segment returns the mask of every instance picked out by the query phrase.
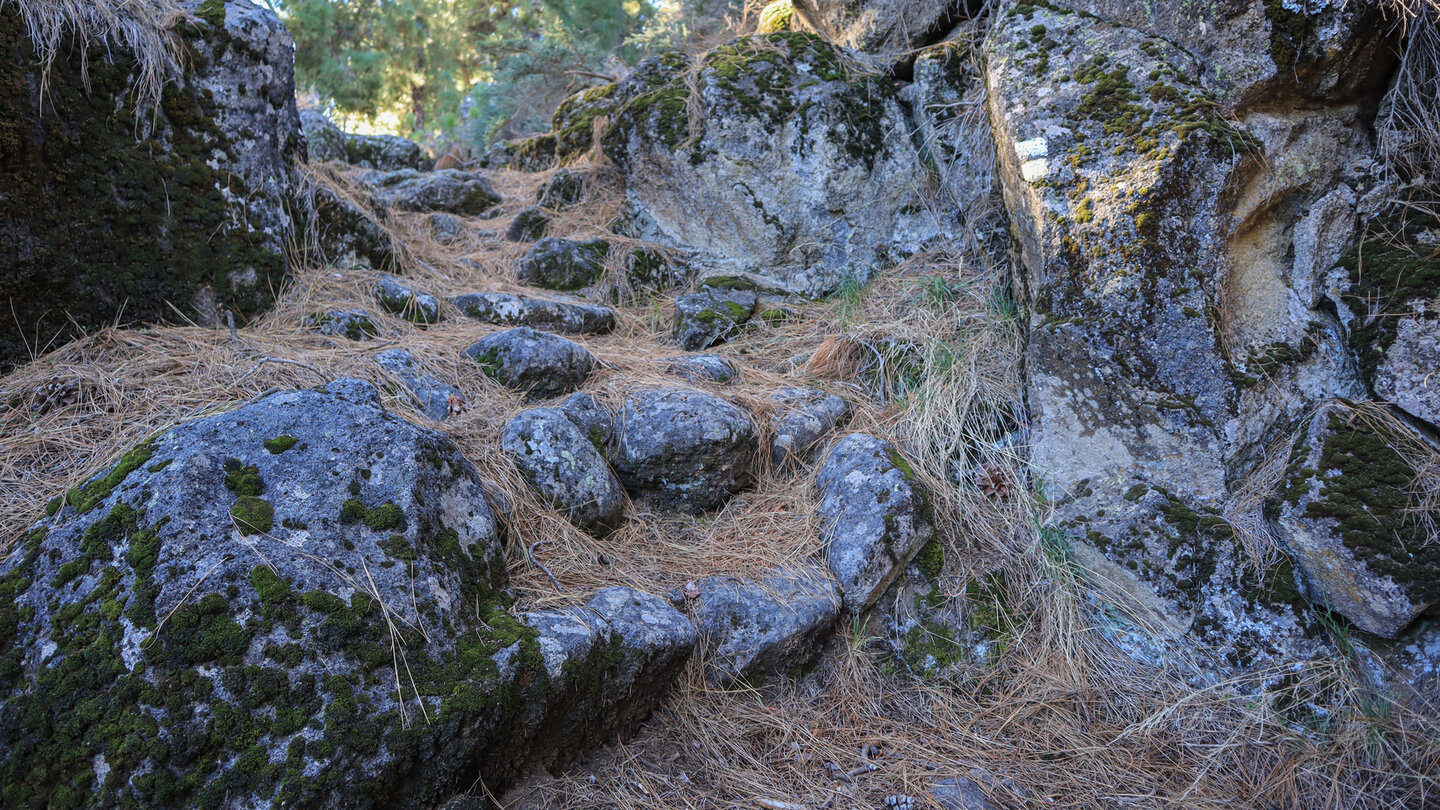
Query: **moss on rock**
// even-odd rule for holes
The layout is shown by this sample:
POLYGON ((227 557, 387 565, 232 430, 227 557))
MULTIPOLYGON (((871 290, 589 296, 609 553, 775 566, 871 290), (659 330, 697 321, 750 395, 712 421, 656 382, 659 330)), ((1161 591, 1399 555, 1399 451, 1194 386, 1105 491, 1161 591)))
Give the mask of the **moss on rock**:
MULTIPOLYGON (((235 227, 233 200, 260 200, 259 189, 249 188, 215 156, 233 150, 231 135, 220 128, 218 100, 189 80, 165 84, 156 118, 136 107, 133 86, 137 68, 132 55, 102 42, 67 41, 49 69, 44 105, 39 102, 40 63, 13 3, 0 8, 0 296, 16 310, 0 330, 0 368, 30 357, 25 342, 47 344, 53 336, 68 337, 111 324, 121 310, 129 321, 151 322, 173 319, 172 305, 190 319, 206 316, 196 304, 208 295, 221 307, 244 318, 263 310, 287 273, 280 236, 260 227, 235 227)), ((201 17, 218 23, 182 27, 200 71, 205 52, 229 47, 231 35, 223 28, 224 4, 214 0, 201 6, 201 17)))

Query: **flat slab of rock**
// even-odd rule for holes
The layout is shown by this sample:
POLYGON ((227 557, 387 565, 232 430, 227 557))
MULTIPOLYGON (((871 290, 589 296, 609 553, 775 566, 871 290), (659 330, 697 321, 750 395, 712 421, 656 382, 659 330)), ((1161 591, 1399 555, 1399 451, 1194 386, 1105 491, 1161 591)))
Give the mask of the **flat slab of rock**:
POLYGON ((931 507, 908 462, 889 443, 872 436, 856 433, 845 437, 832 448, 819 473, 817 484, 821 499, 818 509, 828 564, 840 586, 846 611, 858 615, 870 606, 933 535, 931 507))
POLYGON ((542 498, 564 513, 571 522, 585 531, 600 535, 608 534, 620 525, 625 502, 624 490, 600 452, 604 444, 598 445, 561 410, 554 408, 536 408, 520 412, 506 424, 503 435, 503 447, 514 460, 529 484, 542 498))
POLYGON ((770 450, 772 466, 776 469, 784 469, 804 459, 808 451, 839 424, 849 413, 848 403, 838 396, 814 389, 798 388, 786 388, 772 393, 770 397, 783 412, 776 422, 770 450))
POLYGON ((725 384, 735 381, 739 376, 739 370, 731 360, 716 354, 700 354, 685 357, 669 358, 665 360, 667 370, 679 377, 694 382, 707 382, 725 384))
POLYGON ((464 353, 481 365, 485 373, 505 387, 526 393, 532 398, 547 398, 569 393, 582 385, 595 365, 595 360, 588 350, 579 344, 554 334, 524 326, 491 334, 467 348, 464 353))
POLYGON ((411 282, 389 274, 379 277, 374 288, 374 294, 381 307, 416 324, 433 324, 439 320, 439 301, 435 296, 418 290, 411 282))
POLYGON ((516 263, 516 276, 522 283, 549 289, 568 291, 580 289, 596 283, 604 273, 603 263, 609 251, 609 244, 601 238, 581 242, 555 237, 546 237, 538 242, 516 263))
POLYGON ((698 351, 723 342, 738 334, 750 319, 759 297, 756 292, 748 290, 718 289, 706 287, 697 292, 679 296, 674 301, 673 337, 685 350, 698 351))
POLYGON ((412 394, 420 410, 432 420, 439 421, 446 419, 465 403, 464 396, 461 390, 432 375, 425 373, 408 350, 396 348, 378 352, 375 356, 375 361, 388 372, 398 378, 412 394))
POLYGON ((572 299, 539 297, 498 292, 478 292, 458 296, 453 301, 463 314, 484 322, 507 326, 528 326, 549 331, 573 334, 609 332, 615 326, 615 312, 609 308, 572 299))
POLYGON ((445 169, 429 172, 406 169, 393 171, 373 171, 360 174, 359 179, 383 203, 394 210, 416 212, 442 211, 465 216, 480 215, 501 201, 485 174, 453 169, 445 169))
POLYGON ((377 336, 378 330, 370 313, 363 310, 348 309, 346 310, 331 310, 313 315, 309 320, 309 326, 324 335, 342 337, 355 341, 367 340, 377 336))
POLYGON ((1417 520, 1417 473, 1411 462, 1395 448, 1425 442, 1401 423, 1383 424, 1343 403, 1333 403, 1321 409, 1309 422, 1298 442, 1279 501, 1279 533, 1312 599, 1341 614, 1365 631, 1391 639, 1440 599, 1440 550, 1417 520))
POLYGON ((619 422, 617 445, 613 460, 617 472, 629 492, 654 497, 661 505, 689 512, 700 512, 716 508, 753 482, 758 441, 755 423, 747 412, 711 394, 682 390, 652 390, 628 396, 619 422))
POLYGON ((723 686, 802 666, 813 659, 832 630, 840 612, 840 594, 834 582, 823 569, 810 566, 777 570, 758 581, 732 577, 709 577, 696 583, 697 593, 689 609, 703 639, 708 646, 707 677, 713 685, 723 686))

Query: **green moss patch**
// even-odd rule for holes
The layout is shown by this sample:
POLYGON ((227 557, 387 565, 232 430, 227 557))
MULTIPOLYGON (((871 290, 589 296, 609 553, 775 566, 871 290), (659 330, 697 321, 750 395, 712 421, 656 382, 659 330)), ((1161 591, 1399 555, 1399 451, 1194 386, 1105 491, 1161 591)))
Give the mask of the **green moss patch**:
POLYGON ((269 532, 274 522, 274 510, 272 505, 267 501, 258 497, 242 496, 232 506, 230 512, 242 534, 263 534, 269 532))
POLYGON ((103 476, 95 478, 68 492, 65 500, 80 513, 88 512, 103 500, 132 473, 147 462, 154 453, 154 438, 143 443, 122 457, 112 469, 103 476))
POLYGON ((1414 601, 1425 602, 1440 599, 1440 545, 1429 542, 1412 509, 1415 501, 1416 471, 1394 448, 1390 440, 1361 418, 1350 424, 1337 413, 1330 414, 1316 469, 1292 468, 1286 497, 1297 501, 1302 496, 1309 496, 1304 509, 1305 517, 1335 521, 1343 544, 1375 574, 1390 577, 1405 587, 1414 601))
POLYGON ((299 440, 292 436, 286 435, 283 435, 267 440, 263 443, 264 447, 272 454, 277 455, 284 453, 295 446, 299 440))
MULTIPOLYGON (((1340 261, 1348 272, 1354 289, 1347 298, 1358 316, 1351 325, 1350 344, 1359 359, 1361 371, 1369 377, 1383 364, 1386 354, 1396 338, 1398 321, 1413 310, 1411 302, 1432 299, 1440 288, 1440 239, 1440 218, 1417 210, 1392 210, 1367 221, 1357 239, 1340 261)), ((1438 317, 1430 310, 1427 317, 1438 317)))

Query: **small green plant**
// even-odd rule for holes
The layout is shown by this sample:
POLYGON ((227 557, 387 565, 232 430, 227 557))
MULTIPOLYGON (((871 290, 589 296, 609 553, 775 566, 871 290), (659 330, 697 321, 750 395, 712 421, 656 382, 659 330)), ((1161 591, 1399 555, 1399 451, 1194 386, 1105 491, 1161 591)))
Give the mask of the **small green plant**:
POLYGON ((836 303, 835 316, 841 323, 849 323, 858 313, 862 302, 863 294, 866 284, 855 275, 847 275, 841 281, 835 292, 831 294, 830 299, 836 303))

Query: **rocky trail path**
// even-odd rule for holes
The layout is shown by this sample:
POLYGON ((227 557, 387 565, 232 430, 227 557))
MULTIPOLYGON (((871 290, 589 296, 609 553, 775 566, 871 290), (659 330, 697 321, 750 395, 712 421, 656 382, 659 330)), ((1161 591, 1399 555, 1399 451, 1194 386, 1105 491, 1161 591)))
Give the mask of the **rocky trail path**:
MULTIPOLYGON (((869 0, 766 15, 763 27, 690 53, 666 52, 559 104, 548 131, 436 169, 414 142, 348 134, 295 104, 288 41, 278 16, 245 0, 186 0, 182 37, 195 51, 148 143, 169 159, 128 161, 111 194, 85 196, 96 173, 0 160, 36 202, 0 208, 19 271, 1 279, 31 333, 0 333, 0 362, 28 356, 0 386, 0 805, 22 807, 872 808, 1429 806, 1440 755, 1433 703, 1440 663, 1436 342, 1435 184, 1402 151, 1430 144, 1397 110, 1422 101, 1434 20, 1388 3, 1235 3, 1198 25, 1189 6, 1084 0, 961 5, 869 0), (134 292, 141 328, 108 327, 134 292), (58 321, 53 300, 79 299, 58 321)), ((104 120, 126 130, 80 155, 91 169, 130 153, 133 117, 105 118, 71 58, 53 74, 71 102, 37 119, 29 79, 14 85, 12 141, 41 156, 54 133, 104 120)), ((23 9, 0 2, 0 34, 21 42, 23 9)), ((125 87, 130 67, 94 58, 110 85, 125 87)))

